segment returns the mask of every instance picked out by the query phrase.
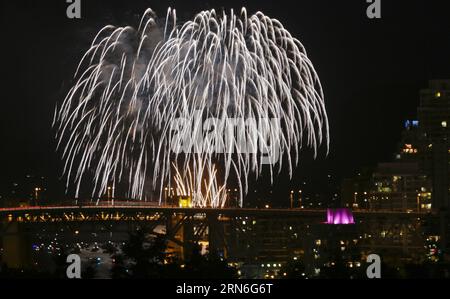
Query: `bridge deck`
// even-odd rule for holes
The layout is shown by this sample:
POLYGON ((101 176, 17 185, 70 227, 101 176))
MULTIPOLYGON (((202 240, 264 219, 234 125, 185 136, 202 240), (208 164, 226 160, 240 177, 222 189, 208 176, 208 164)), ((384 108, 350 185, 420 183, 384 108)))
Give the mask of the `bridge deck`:
MULTIPOLYGON (((199 214, 216 214, 230 216, 321 216, 326 217, 326 209, 292 209, 270 208, 215 208, 184 208, 167 206, 143 205, 84 205, 80 206, 72 205, 65 206, 34 206, 6 208, 0 208, 0 216, 4 216, 12 214, 19 214, 54 213, 65 213, 80 212, 87 213, 104 212, 108 213, 113 212, 123 212, 168 213, 184 214, 188 215, 199 214)), ((355 218, 364 217, 376 216, 399 217, 423 217, 431 213, 417 212, 379 211, 363 211, 353 211, 355 218)))

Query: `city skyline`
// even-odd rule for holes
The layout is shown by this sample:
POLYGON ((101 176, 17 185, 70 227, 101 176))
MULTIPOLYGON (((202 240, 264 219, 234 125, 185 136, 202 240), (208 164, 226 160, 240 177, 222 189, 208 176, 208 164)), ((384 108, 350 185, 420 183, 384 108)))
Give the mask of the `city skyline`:
MULTIPOLYGON (((282 177, 273 192, 282 194, 296 186, 295 182, 307 177, 317 190, 329 173, 337 183, 366 167, 372 167, 382 160, 388 160, 394 150, 401 131, 403 120, 413 118, 418 101, 418 91, 426 86, 428 80, 450 77, 445 59, 439 58, 450 45, 438 36, 445 36, 445 26, 439 26, 444 20, 437 17, 440 13, 438 2, 422 11, 420 2, 414 2, 402 8, 406 12, 393 16, 400 8, 393 4, 385 4, 386 16, 380 20, 368 20, 365 15, 365 4, 325 5, 324 16, 317 20, 297 24, 293 15, 283 10, 272 11, 266 4, 260 2, 256 5, 250 2, 246 4, 250 12, 258 10, 265 11, 282 20, 288 29, 301 38, 317 68, 324 85, 325 99, 330 120, 331 140, 329 156, 321 155, 314 162, 308 154, 294 175, 292 186, 282 177), (419 17, 421 28, 418 42, 413 28, 418 28, 418 23, 412 23, 410 15, 419 17), (330 36, 341 36, 345 41, 340 42, 334 38, 318 38, 324 34, 330 36), (347 71, 349 75, 336 77, 336 69, 347 71), (430 41, 439 41, 439 47, 428 48, 430 41), (381 41, 387 36, 392 36, 386 47, 381 41), (344 16, 349 20, 333 28, 344 16), (375 67, 375 62, 380 65, 386 64, 385 68, 375 67), (360 71, 366 76, 353 76, 360 71), (351 84, 339 84, 339 79, 351 84), (389 66, 390 71, 381 74, 389 66), (419 48, 412 47, 415 42, 419 48), (365 70, 360 69, 366 63, 365 70)), ((115 18, 119 23, 135 21, 143 11, 142 4, 122 10, 120 2, 104 5, 100 2, 85 5, 86 17, 79 20, 69 20, 64 15, 65 4, 40 4, 21 13, 29 14, 27 18, 22 18, 20 27, 26 28, 26 21, 39 24, 41 34, 32 36, 31 47, 43 54, 39 60, 20 60, 28 75, 23 79, 10 82, 2 120, 7 128, 2 137, 10 146, 3 148, 2 163, 8 170, 7 185, 29 174, 48 177, 56 195, 62 195, 64 190, 59 181, 62 166, 54 153, 56 147, 50 126, 53 113, 53 105, 67 90, 72 71, 97 29, 115 18), (52 85, 35 83, 39 72, 47 73, 52 85), (28 82, 36 92, 30 92, 18 86, 19 82, 28 82), (49 42, 54 34, 64 39, 53 45, 49 42), (17 91, 22 92, 24 100, 16 101, 17 91), (65 67, 55 61, 50 57, 59 57, 65 67), (101 9, 102 13, 90 16, 101 9)), ((196 7, 239 8, 239 3, 198 3, 189 10, 176 1, 169 4, 176 8, 181 19, 185 19, 194 13, 196 7)), ((307 11, 315 13, 320 5, 308 2, 303 3, 306 20, 307 11)), ((19 6, 5 2, 6 10, 11 12, 9 16, 19 15, 19 6)), ((20 75, 21 67, 7 63, 8 73, 20 75)), ((21 31, 9 30, 11 39, 21 43, 28 42, 13 33, 21 31)), ((165 11, 168 5, 155 1, 154 10, 165 11)), ((13 26, 17 21, 5 19, 4 27, 13 26)), ((17 47, 21 52, 25 47, 17 47)))
MULTIPOLYGON (((145 279, 166 278, 208 280, 256 279, 261 294, 264 280, 297 279, 450 278, 450 26, 446 1, 396 1, 364 0, 341 1, 307 0, 292 2, 217 0, 180 1, 139 0, 132 3, 122 0, 40 1, 2 1, 2 23, 5 43, 4 68, 5 76, 0 115, 0 278, 80 278, 145 279), (371 16, 370 7, 380 11, 371 16)), ((191 285, 183 284, 180 292, 189 292, 191 285)), ((196 290, 208 293, 207 287, 196 290)))

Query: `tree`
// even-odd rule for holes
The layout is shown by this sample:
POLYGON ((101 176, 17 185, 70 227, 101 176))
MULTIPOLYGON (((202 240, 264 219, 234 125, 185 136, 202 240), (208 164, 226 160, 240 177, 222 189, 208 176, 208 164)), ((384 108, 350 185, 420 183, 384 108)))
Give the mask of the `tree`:
POLYGON ((213 278, 228 279, 237 278, 237 272, 235 268, 229 266, 225 259, 219 256, 216 252, 212 252, 207 255, 201 255, 201 246, 196 243, 193 244, 191 253, 185 263, 172 257, 168 253, 167 241, 163 235, 157 235, 156 237, 148 235, 143 230, 139 230, 130 234, 129 240, 122 248, 122 254, 116 252, 113 256, 114 264, 112 270, 112 278, 187 278, 208 279, 213 278))
POLYGON ((229 266, 225 259, 219 256, 219 255, 216 251, 212 251, 207 255, 201 255, 201 246, 196 243, 193 246, 192 252, 189 259, 186 262, 184 269, 184 276, 197 279, 208 279, 212 278, 217 279, 233 279, 238 277, 237 272, 235 268, 229 266))

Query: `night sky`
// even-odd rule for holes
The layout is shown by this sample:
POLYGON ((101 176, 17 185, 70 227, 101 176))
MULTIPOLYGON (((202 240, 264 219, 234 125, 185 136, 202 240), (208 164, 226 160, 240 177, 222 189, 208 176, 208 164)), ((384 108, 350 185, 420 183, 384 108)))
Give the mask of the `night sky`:
POLYGON ((382 19, 369 20, 365 13, 367 4, 365 0, 326 1, 322 0, 274 1, 126 1, 82 0, 82 20, 70 20, 65 15, 67 5, 64 0, 41 1, 23 0, 18 1, 2 0, 2 10, 2 93, 0 107, 1 118, 0 141, 0 186, 3 191, 13 182, 29 174, 47 177, 52 194, 58 198, 62 189, 58 182, 62 169, 55 147, 51 125, 55 103, 62 100, 70 86, 75 67, 98 30, 108 24, 137 26, 142 13, 149 6, 164 18, 168 6, 176 8, 179 21, 190 19, 197 11, 213 8, 217 10, 233 8, 238 12, 241 6, 246 6, 250 14, 258 10, 281 21, 288 30, 303 43, 320 77, 324 90, 331 131, 331 147, 329 156, 322 155, 315 161, 305 157, 291 184, 284 177, 277 188, 283 192, 298 184, 301 177, 311 181, 314 188, 321 188, 321 180, 330 173, 337 184, 341 178, 351 176, 362 167, 370 167, 381 161, 388 161, 397 147, 404 118, 414 118, 419 98, 419 89, 427 87, 427 79, 450 78, 450 21, 447 1, 394 1, 382 0, 382 19))

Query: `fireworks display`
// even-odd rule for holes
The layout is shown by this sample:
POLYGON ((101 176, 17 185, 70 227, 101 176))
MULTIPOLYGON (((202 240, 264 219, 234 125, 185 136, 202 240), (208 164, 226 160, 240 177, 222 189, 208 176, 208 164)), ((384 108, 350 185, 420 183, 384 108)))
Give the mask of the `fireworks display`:
POLYGON ((217 13, 213 10, 199 12, 192 20, 182 23, 177 22, 176 11, 169 8, 165 19, 160 19, 149 9, 144 13, 138 28, 105 26, 95 37, 90 48, 81 59, 75 75, 75 83, 62 103, 56 109, 54 124, 57 130, 58 147, 62 154, 68 187, 73 181, 77 198, 84 183, 88 184, 94 198, 100 198, 110 186, 113 190, 124 188, 124 196, 133 199, 162 201, 165 188, 174 188, 176 194, 190 196, 195 207, 224 207, 227 203, 227 186, 231 179, 239 186, 238 204, 242 206, 250 176, 258 177, 266 166, 272 177, 284 168, 291 174, 299 161, 299 154, 303 145, 313 148, 315 155, 322 143, 329 149, 328 122, 319 78, 301 43, 288 32, 279 21, 259 13, 249 16, 244 8, 239 13, 217 13))

